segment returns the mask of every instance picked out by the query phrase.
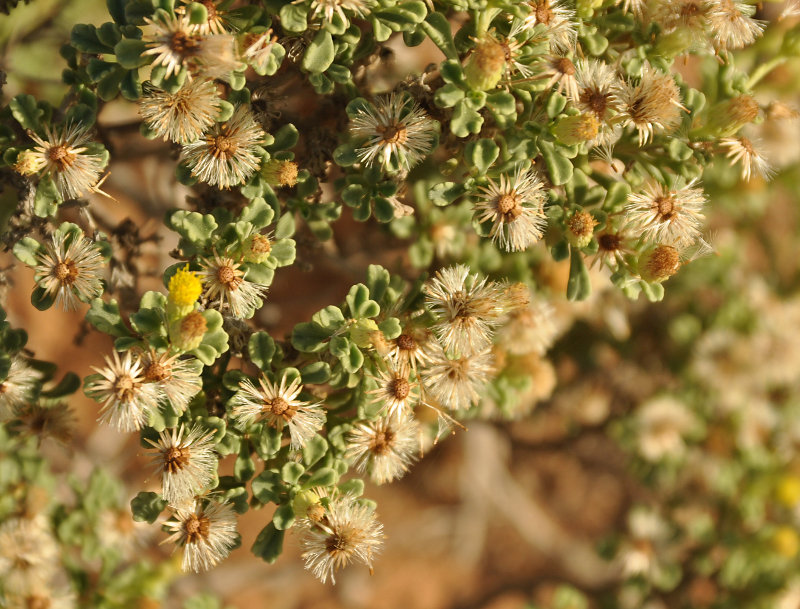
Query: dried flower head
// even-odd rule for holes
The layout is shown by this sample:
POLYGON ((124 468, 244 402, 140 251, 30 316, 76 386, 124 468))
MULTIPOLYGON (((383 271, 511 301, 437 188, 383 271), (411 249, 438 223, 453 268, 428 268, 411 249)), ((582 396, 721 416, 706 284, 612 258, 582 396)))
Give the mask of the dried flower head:
POLYGON ((537 296, 532 298, 528 306, 510 313, 508 321, 498 330, 497 335, 498 344, 511 354, 520 355, 530 353, 535 353, 542 355, 551 347, 558 333, 554 318, 554 309, 546 300, 537 296))
POLYGON ((186 83, 174 93, 167 92, 154 86, 145 84, 144 95, 139 101, 140 113, 147 125, 159 137, 181 144, 186 144, 198 140, 215 122, 220 110, 220 100, 216 86, 212 80, 204 79, 195 79, 186 83))
POLYGON ((465 78, 470 87, 483 91, 494 89, 506 71, 507 65, 507 55, 503 44, 493 36, 487 35, 477 40, 475 45, 464 63, 464 72, 465 78))
POLYGON ((86 302, 101 295, 103 291, 101 276, 105 262, 101 252, 93 242, 81 236, 57 232, 52 235, 52 242, 46 245, 46 251, 38 255, 39 264, 35 268, 35 281, 44 290, 47 297, 54 298, 56 304, 66 310, 77 310, 79 302, 86 302))
POLYGON ((267 182, 269 184, 274 187, 292 187, 296 185, 298 176, 298 166, 295 161, 271 159, 265 163, 261 174, 267 182))
POLYGON ((407 171, 418 163, 430 153, 437 133, 437 123, 424 112, 409 95, 393 93, 387 96, 381 96, 376 99, 374 104, 365 104, 358 108, 356 115, 351 118, 350 131, 352 136, 362 142, 356 153, 362 163, 371 166, 378 162, 387 171, 407 171))
POLYGON ((708 16, 710 28, 713 33, 715 47, 721 50, 734 49, 739 49, 754 43, 756 39, 762 34, 766 24, 764 22, 752 19, 757 7, 741 0, 717 0, 713 4, 708 16))
POLYGON ((619 103, 617 95, 620 85, 619 77, 613 67, 604 62, 593 59, 581 59, 575 65, 576 95, 570 99, 581 112, 594 114, 600 122, 607 122, 618 111, 619 103))
POLYGON ((38 383, 42 377, 42 373, 30 366, 20 356, 13 356, 11 362, 7 376, 0 384, 0 422, 12 416, 22 407, 32 399, 38 383))
POLYGON ((190 401, 202 388, 202 381, 200 377, 201 366, 195 358, 179 359, 179 355, 170 355, 166 352, 159 354, 152 350, 143 355, 141 360, 142 368, 142 374, 146 383, 151 383, 156 387, 160 402, 168 401, 175 413, 180 414, 186 410, 190 401))
POLYGON ((316 577, 324 583, 329 576, 335 584, 335 571, 353 562, 359 562, 372 569, 372 559, 382 543, 383 536, 383 527, 376 519, 374 512, 369 506, 360 503, 348 494, 330 500, 321 519, 307 528, 301 541, 306 569, 312 571, 316 577))
POLYGON ((681 119, 680 110, 685 109, 680 103, 680 92, 671 74, 663 74, 649 64, 645 64, 638 84, 627 83, 620 88, 618 96, 621 103, 621 113, 625 125, 633 125, 638 132, 640 146, 645 145, 658 132, 670 132, 677 127, 681 119))
POLYGON ((182 426, 176 429, 162 431, 157 442, 148 439, 147 442, 154 447, 152 465, 161 478, 163 499, 171 506, 182 506, 193 503, 195 496, 210 486, 215 476, 217 458, 214 449, 213 432, 208 432, 199 427, 194 427, 187 430, 182 426))
POLYGON ((30 519, 18 518, 7 519, 0 527, 0 576, 6 593, 25 595, 31 594, 44 587, 56 570, 58 563, 58 547, 43 518, 30 519))
POLYGON ((565 0, 529 0, 527 3, 531 10, 525 21, 528 26, 532 28, 538 24, 544 25, 548 36, 551 50, 556 53, 564 54, 574 50, 577 40, 577 32, 575 20, 575 11, 567 6, 565 0))
POLYGON ((325 412, 322 404, 308 402, 297 399, 303 388, 298 377, 288 383, 286 375, 282 376, 279 385, 262 375, 259 379, 259 388, 249 378, 240 382, 240 388, 230 401, 233 407, 232 416, 240 424, 249 424, 256 420, 263 420, 268 424, 279 429, 288 426, 291 438, 291 447, 296 450, 301 449, 325 423, 325 412))
POLYGON ((630 194, 625 209, 626 219, 631 229, 639 234, 645 241, 656 241, 667 244, 692 245, 701 238, 701 229, 704 218, 703 211, 706 201, 706 197, 702 189, 694 187, 694 181, 685 186, 672 189, 656 181, 650 181, 644 188, 643 192, 630 194))
POLYGON ((172 533, 163 543, 171 542, 183 548, 183 556, 182 567, 184 571, 198 572, 210 569, 228 556, 237 539, 237 519, 231 505, 227 503, 210 502, 204 505, 199 502, 191 509, 176 509, 172 519, 164 523, 172 533))
POLYGON ((113 358, 105 357, 106 367, 102 369, 92 367, 102 378, 94 378, 87 382, 86 393, 95 400, 103 402, 98 421, 111 425, 120 431, 127 432, 138 430, 144 426, 152 412, 158 409, 158 395, 155 385, 145 382, 141 361, 133 358, 130 351, 125 353, 124 358, 120 361, 119 352, 113 351, 113 358))
POLYGON ((500 176, 499 184, 490 178, 488 185, 480 188, 480 197, 475 204, 475 208, 479 222, 492 221, 490 236, 503 249, 511 252, 524 250, 540 240, 547 226, 547 221, 544 212, 545 195, 542 191, 543 185, 535 171, 519 169, 512 178, 504 174, 500 176))
POLYGON ((419 390, 418 383, 410 375, 410 369, 398 369, 380 370, 377 379, 378 387, 368 393, 374 396, 372 403, 383 404, 382 410, 388 416, 400 416, 410 411, 419 399, 419 390))
POLYGON ((67 590, 56 590, 45 584, 46 585, 37 586, 36 589, 23 594, 17 594, 11 593, 6 595, 3 609, 74 609, 75 603, 73 595, 67 590))
POLYGON ((164 77, 168 78, 174 74, 178 74, 182 68, 187 66, 198 54, 203 37, 189 21, 188 15, 174 15, 163 12, 154 20, 144 17, 145 22, 154 28, 153 32, 145 35, 143 39, 147 44, 148 48, 142 55, 154 55, 153 65, 165 67, 164 77))
POLYGON ((688 39, 690 45, 694 47, 701 47, 707 44, 706 28, 708 24, 708 20, 714 3, 710 0, 659 0, 651 5, 650 16, 651 20, 659 24, 663 33, 667 34, 678 31, 680 35, 688 39))
POLYGON ((14 427, 20 433, 30 436, 37 437, 40 443, 47 438, 51 438, 62 444, 66 444, 71 440, 75 421, 73 413, 67 404, 60 403, 53 405, 48 405, 37 403, 25 403, 17 409, 15 417, 16 419, 14 427))
POLYGON ((89 128, 78 125, 58 127, 44 126, 44 138, 29 130, 28 136, 37 144, 34 149, 26 153, 24 167, 17 168, 27 174, 44 171, 52 178, 60 195, 64 200, 75 199, 95 190, 100 180, 100 175, 105 165, 105 161, 100 155, 91 153, 86 145, 91 141, 87 132, 89 128))
POLYGON ((357 470, 362 473, 367 473, 375 483, 382 484, 402 477, 415 459, 419 448, 418 436, 420 427, 413 418, 404 414, 398 416, 385 416, 375 420, 357 425, 347 436, 347 458, 351 459, 357 470))
POLYGON ((240 268, 243 262, 237 262, 231 258, 215 254, 214 259, 201 259, 201 275, 205 289, 204 296, 209 301, 217 300, 216 306, 222 310, 227 304, 232 316, 238 319, 243 319, 252 315, 254 310, 261 307, 267 287, 245 280, 245 273, 240 268))
POLYGON ((224 123, 217 123, 198 140, 183 146, 183 157, 191 169, 191 173, 201 181, 225 189, 244 183, 260 166, 260 159, 257 155, 259 146, 266 135, 255 120, 249 108, 245 106, 239 106, 229 120, 224 123))
POLYGON ((320 16, 327 22, 331 22, 336 14, 343 22, 348 23, 347 13, 358 18, 366 17, 375 4, 374 0, 312 0, 311 4, 312 12, 312 18, 319 18, 320 16))
POLYGON ((543 65, 539 78, 544 79, 548 79, 545 85, 547 89, 557 84, 557 92, 561 93, 564 92, 569 98, 574 99, 578 96, 578 92, 576 76, 577 71, 574 63, 569 58, 556 55, 554 56, 544 56, 542 60, 543 65))
POLYGON ((472 355, 451 359, 441 350, 429 365, 422 372, 423 385, 428 398, 433 398, 434 404, 453 411, 464 410, 477 403, 483 391, 494 373, 493 357, 489 349, 472 355))
POLYGON ((499 324, 503 311, 501 296, 502 290, 499 284, 478 278, 477 274, 471 274, 468 266, 456 265, 438 271, 433 279, 429 281, 425 288, 427 306, 438 319, 433 329, 445 350, 465 355, 480 351, 491 343, 494 328, 499 324))
POLYGON ((722 147, 727 148, 726 158, 730 159, 731 166, 737 163, 741 164, 741 176, 743 180, 750 181, 751 177, 756 176, 766 181, 770 180, 774 174, 774 170, 768 160, 763 156, 759 150, 759 146, 760 142, 751 138, 740 136, 739 137, 725 138, 721 139, 719 143, 722 147))
POLYGON ((408 324, 400 335, 391 341, 386 352, 386 356, 394 367, 400 370, 410 370, 416 375, 420 367, 425 365, 429 361, 434 340, 432 333, 426 328, 408 324))
POLYGON ((590 266, 603 265, 613 271, 615 271, 626 264, 626 256, 633 254, 635 238, 628 232, 627 227, 620 228, 614 225, 610 224, 596 235, 596 239, 598 244, 598 250, 593 259, 590 266))

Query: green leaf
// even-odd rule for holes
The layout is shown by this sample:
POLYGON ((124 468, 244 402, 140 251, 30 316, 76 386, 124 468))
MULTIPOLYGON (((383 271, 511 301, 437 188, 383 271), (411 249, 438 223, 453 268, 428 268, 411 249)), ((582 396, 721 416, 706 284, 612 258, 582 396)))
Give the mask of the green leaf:
POLYGON ((190 352, 194 356, 207 366, 211 366, 220 355, 228 350, 228 334, 222 329, 223 321, 222 315, 218 311, 212 310, 205 310, 202 314, 206 321, 207 325, 207 330, 200 346, 190 352))
POLYGON ((248 342, 248 351, 251 361, 259 367, 263 371, 268 371, 273 357, 276 351, 275 341, 266 332, 260 331, 252 334, 248 342))
POLYGON ((464 149, 464 155, 466 163, 477 168, 480 174, 485 174, 499 156, 500 150, 493 140, 486 138, 468 143, 464 149))
POLYGON ((421 28, 445 55, 447 59, 454 60, 458 60, 458 53, 454 43, 450 23, 444 15, 437 12, 429 14, 420 25, 421 28))
POLYGON ((356 373, 362 366, 364 361, 364 356, 355 344, 350 344, 350 347, 348 355, 345 359, 340 360, 344 369, 352 374, 356 373))
POLYGON ((341 327, 345 320, 345 318, 342 312, 337 306, 330 305, 315 313, 312 317, 312 321, 323 328, 332 332, 341 327))
POLYGON ((465 98, 455 105, 455 110, 451 119, 451 132, 458 137, 464 138, 473 133, 478 134, 483 124, 483 117, 474 109, 470 107, 469 100, 465 98))
POLYGON ((282 27, 287 30, 293 32, 304 32, 307 28, 307 6, 297 4, 290 2, 280 8, 279 15, 282 27))
POLYGON ((295 221, 293 213, 286 213, 281 216, 276 225, 274 237, 277 240, 288 238, 292 236, 295 232, 295 221))
POLYGON ((326 468, 321 468, 312 474, 307 481, 303 484, 303 488, 305 489, 317 487, 327 488, 337 483, 339 475, 333 468, 325 467, 326 468))
POLYGON ((379 330, 383 333, 385 338, 390 340, 398 337, 402 333, 402 328, 398 319, 394 317, 391 317, 384 320, 378 324, 379 330))
POLYGON ((370 294, 368 288, 362 284, 357 284, 352 286, 346 298, 346 302, 353 317, 358 319, 376 317, 380 312, 380 307, 377 302, 369 298, 370 294))
POLYGON ((274 211, 266 202, 262 197, 255 197, 242 211, 239 220, 243 222, 249 222, 255 229, 260 229, 268 225, 272 220, 274 216, 274 211))
POLYGON ((95 26, 86 24, 78 24, 73 27, 70 36, 70 43, 76 48, 85 53, 92 54, 105 54, 113 52, 113 47, 103 43, 99 38, 95 26))
POLYGON ((290 123, 281 127, 278 131, 273 134, 274 138, 273 144, 269 146, 270 151, 279 151, 291 149, 296 145, 299 139, 299 131, 295 126, 290 123))
POLYGON ((371 297, 378 301, 382 299, 390 283, 391 278, 389 273, 386 269, 379 265, 368 265, 366 284, 371 297))
POLYGON ((283 484, 280 474, 271 470, 266 470, 254 478, 251 483, 251 488, 254 496, 264 504, 272 502, 278 504, 280 495, 283 490, 283 484))
POLYGON ((252 553, 267 562, 271 564, 275 562, 282 552, 285 532, 277 529, 274 523, 270 523, 260 532, 251 549, 252 553))
POLYGON ((551 142, 540 141, 538 144, 543 158, 547 167, 548 172, 552 184, 557 186, 562 185, 568 182, 572 176, 573 170, 573 166, 569 159, 559 152, 551 142))
POLYGON ((305 468, 299 463, 290 461, 290 462, 285 463, 281 470, 281 479, 288 484, 296 484, 305 471, 305 468))
POLYGON ((312 353, 324 350, 327 346, 326 342, 331 333, 324 328, 317 324, 312 322, 303 322, 295 326, 292 332, 291 342, 295 349, 301 352, 312 353))
POLYGON ((106 303, 100 298, 96 298, 92 300, 90 308, 86 315, 86 320, 101 332, 117 337, 127 336, 131 335, 129 331, 123 322, 117 301, 113 299, 106 303))
POLYGON ((81 378, 74 373, 68 372, 56 386, 46 391, 43 391, 41 395, 48 398, 60 398, 76 392, 81 387, 81 378))
POLYGON ((282 435, 280 430, 269 425, 263 425, 257 439, 255 446, 256 451, 259 457, 265 460, 272 458, 281 448, 282 435))
POLYGON ((434 98, 436 106, 445 108, 449 108, 454 106, 465 97, 465 91, 455 83, 447 83, 436 91, 434 98))
POLYGON ((241 447, 234 465, 234 475, 237 481, 245 482, 251 478, 252 478, 255 473, 255 465, 251 456, 250 449, 250 442, 244 439, 241 443, 241 447))
POLYGON ((123 39, 114 46, 114 53, 118 62, 123 68, 130 69, 135 69, 145 65, 150 62, 151 56, 142 54, 147 50, 146 44, 143 40, 129 39, 123 39))
POLYGON ((350 342, 345 336, 334 336, 329 343, 329 350, 331 354, 339 359, 343 359, 349 357, 350 347, 350 342))
POLYGON ((295 515, 291 504, 286 503, 279 506, 274 513, 272 522, 277 530, 282 531, 291 528, 295 521, 295 515))
POLYGON ((627 202, 628 197, 631 192, 630 186, 625 182, 614 182, 608 187, 603 206, 605 210, 611 212, 615 211, 627 202))
POLYGON ((13 245, 13 253, 20 261, 29 266, 34 267, 39 264, 38 255, 46 253, 46 248, 36 240, 30 237, 25 237, 13 245))
POLYGON ((134 520, 138 522, 146 522, 150 524, 154 523, 163 510, 167 507, 167 502, 154 492, 139 492, 135 498, 131 502, 131 507, 134 520))
POLYGON ((213 216, 185 210, 178 210, 169 216, 168 223, 171 228, 183 237, 192 243, 198 245, 203 245, 207 243, 218 226, 216 221, 213 216))
POLYGON ((331 372, 330 365, 326 362, 315 362, 301 369, 301 378, 304 384, 320 384, 325 383, 331 378, 331 372))
POLYGON ((295 261, 296 253, 296 245, 294 240, 290 239, 281 239, 272 244, 272 248, 270 252, 270 259, 274 261, 277 267, 282 267, 291 265, 295 261))
POLYGON ((584 262, 582 254, 576 249, 571 252, 569 277, 567 287, 567 298, 572 301, 579 300, 585 300, 591 294, 591 284, 588 270, 584 262))
POLYGON ((322 73, 332 64, 335 56, 335 50, 331 34, 325 30, 320 30, 308 47, 303 57, 301 65, 304 70, 313 73, 322 73))
POLYGON ((19 94, 12 99, 8 105, 13 116, 23 128, 28 129, 37 133, 41 133, 41 121, 44 116, 44 110, 38 106, 36 100, 32 95, 24 94, 19 94))
POLYGON ((357 478, 353 478, 338 485, 338 488, 341 494, 350 495, 357 498, 363 494, 365 485, 363 480, 357 478))
POLYGON ((303 461, 307 469, 312 466, 325 456, 328 450, 328 443, 325 438, 317 434, 310 439, 302 448, 303 461))
POLYGON ((122 34, 118 25, 112 22, 106 22, 96 29, 96 34, 99 41, 104 45, 112 49, 122 38, 122 34))
POLYGON ((513 94, 504 91, 500 91, 488 95, 486 99, 486 105, 494 112, 500 115, 509 116, 516 114, 516 104, 513 94))

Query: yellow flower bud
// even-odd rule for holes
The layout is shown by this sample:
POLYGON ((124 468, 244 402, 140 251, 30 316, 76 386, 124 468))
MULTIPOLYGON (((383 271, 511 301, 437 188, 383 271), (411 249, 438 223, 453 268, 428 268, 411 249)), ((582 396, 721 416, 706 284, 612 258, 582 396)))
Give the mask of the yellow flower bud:
POLYGON ((169 290, 168 298, 170 317, 181 317, 191 312, 197 300, 202 292, 203 288, 201 279, 193 272, 188 270, 188 266, 178 270, 170 279, 168 288, 169 290))

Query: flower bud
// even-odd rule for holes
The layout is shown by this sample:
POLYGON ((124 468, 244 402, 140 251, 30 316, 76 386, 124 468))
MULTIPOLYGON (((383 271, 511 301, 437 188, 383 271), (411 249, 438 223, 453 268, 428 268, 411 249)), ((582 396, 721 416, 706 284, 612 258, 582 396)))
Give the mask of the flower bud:
POLYGON ((272 159, 265 163, 262 169, 261 174, 269 185, 275 187, 280 187, 284 186, 293 187, 297 183, 298 169, 298 164, 292 161, 272 159))
POLYGON ((592 215, 588 212, 582 210, 580 211, 575 211, 567 221, 567 239, 572 246, 580 249, 586 247, 591 241, 594 232, 594 228, 598 223, 592 215))
POLYGON ((506 50, 502 44, 490 37, 479 41, 464 65, 464 72, 467 83, 471 89, 484 91, 494 88, 500 80, 506 69, 506 50))
POLYGON ((201 312, 193 311, 181 319, 177 319, 170 324, 169 331, 169 335, 172 345, 182 351, 190 351, 198 347, 202 341, 207 329, 207 323, 205 318, 201 312))
POLYGON ((367 348, 372 346, 372 341, 373 333, 378 330, 378 325, 373 319, 359 319, 349 328, 349 335, 352 341, 360 348, 367 348))
POLYGON ((680 256, 677 249, 668 245, 658 245, 648 249, 641 254, 637 262, 638 270, 639 274, 644 281, 651 283, 660 283, 677 273, 681 265, 680 256))
POLYGON ((39 157, 37 154, 30 150, 23 150, 18 155, 16 161, 13 166, 14 171, 21 175, 29 176, 40 170, 43 166, 39 157))
POLYGON ((248 237, 244 244, 242 253, 244 261, 253 263, 262 264, 268 260, 271 249, 271 244, 268 237, 258 233, 254 233, 248 237))
POLYGON ((736 133, 745 125, 754 121, 758 117, 759 107, 755 99, 749 95, 740 95, 734 98, 716 104, 709 109, 707 124, 703 127, 703 131, 711 135, 722 137, 727 137, 736 133))
POLYGON ((599 121, 594 114, 580 114, 578 115, 566 116, 559 120, 553 129, 553 133, 559 141, 568 146, 575 145, 595 139, 598 133, 600 125, 599 121))
POLYGON ((313 522, 318 522, 324 513, 324 509, 320 502, 319 496, 312 490, 303 490, 296 494, 292 504, 292 508, 297 518, 308 518, 313 522))

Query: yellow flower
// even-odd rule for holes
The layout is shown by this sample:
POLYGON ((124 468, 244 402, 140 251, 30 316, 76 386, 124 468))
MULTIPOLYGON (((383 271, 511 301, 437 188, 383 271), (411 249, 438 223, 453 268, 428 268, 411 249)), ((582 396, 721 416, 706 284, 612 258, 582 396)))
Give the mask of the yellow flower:
POLYGON ((179 316, 183 316, 191 312, 203 289, 202 282, 195 272, 189 271, 187 266, 178 270, 169 281, 169 301, 176 311, 179 316))

